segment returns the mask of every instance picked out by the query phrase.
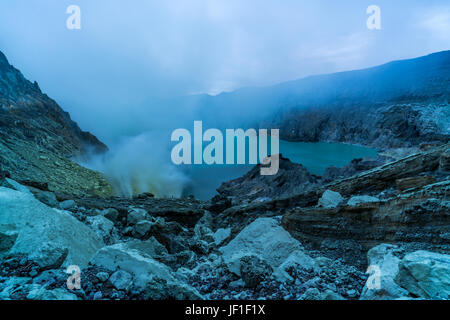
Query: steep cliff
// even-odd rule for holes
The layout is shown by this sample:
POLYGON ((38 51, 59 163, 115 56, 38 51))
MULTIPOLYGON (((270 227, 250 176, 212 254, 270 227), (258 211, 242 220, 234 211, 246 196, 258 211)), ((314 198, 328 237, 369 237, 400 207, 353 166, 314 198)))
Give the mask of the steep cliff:
POLYGON ((0 169, 7 172, 14 178, 18 180, 31 180, 48 184, 51 190, 65 193, 105 195, 113 193, 108 183, 100 174, 86 169, 69 160, 70 158, 83 156, 89 152, 105 152, 108 148, 90 133, 82 131, 79 127, 59 105, 42 92, 36 82, 32 83, 25 78, 20 71, 10 65, 4 54, 0 52, 0 169))

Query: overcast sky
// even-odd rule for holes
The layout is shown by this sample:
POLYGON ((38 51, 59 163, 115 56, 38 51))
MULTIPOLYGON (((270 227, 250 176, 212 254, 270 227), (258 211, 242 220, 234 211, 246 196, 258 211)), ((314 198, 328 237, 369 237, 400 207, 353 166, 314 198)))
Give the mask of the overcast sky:
POLYGON ((228 91, 242 86, 268 85, 310 75, 368 67, 394 60, 415 57, 438 51, 450 49, 450 2, 446 0, 349 0, 333 1, 314 0, 132 0, 0 0, 0 50, 6 54, 11 63, 22 71, 27 78, 38 81, 43 91, 56 100, 85 128, 103 135, 95 125, 99 118, 113 114, 133 117, 126 113, 135 105, 141 105, 149 96, 228 91), (67 30, 66 25, 66 9, 71 3, 81 7, 81 30, 67 30), (382 30, 368 30, 366 8, 373 3, 381 8, 382 30))

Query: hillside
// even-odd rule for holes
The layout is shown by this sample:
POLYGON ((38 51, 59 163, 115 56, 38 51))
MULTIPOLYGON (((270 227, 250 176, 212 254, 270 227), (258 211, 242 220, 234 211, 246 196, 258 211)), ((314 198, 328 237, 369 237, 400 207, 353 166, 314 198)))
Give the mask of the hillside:
POLYGON ((36 82, 32 83, 25 78, 20 71, 10 65, 4 54, 0 52, 0 169, 7 173, 15 179, 47 183, 52 190, 74 194, 80 194, 84 193, 100 195, 111 193, 111 188, 101 175, 81 167, 68 159, 82 156, 89 152, 105 152, 108 148, 94 136, 88 132, 82 131, 79 127, 59 105, 42 92, 36 82))

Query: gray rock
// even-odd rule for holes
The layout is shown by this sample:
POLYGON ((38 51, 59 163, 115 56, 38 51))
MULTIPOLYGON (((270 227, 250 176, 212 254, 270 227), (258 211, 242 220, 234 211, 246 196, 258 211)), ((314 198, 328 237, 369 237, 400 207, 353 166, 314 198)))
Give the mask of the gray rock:
POLYGON ((322 300, 346 300, 346 299, 337 293, 331 290, 327 289, 326 291, 322 293, 322 300))
POLYGON ((256 255, 264 260, 274 269, 283 263, 291 253, 302 248, 301 244, 296 240, 285 230, 280 226, 276 219, 270 218, 259 218, 245 228, 232 240, 225 246, 218 249, 223 253, 223 258, 229 269, 235 274, 240 275, 240 262, 242 257, 252 255, 256 255))
POLYGON ((10 250, 10 253, 22 253, 28 255, 35 253, 41 248, 43 243, 52 243, 56 248, 68 248, 68 253, 65 264, 74 264, 84 267, 95 252, 105 244, 98 237, 89 227, 80 222, 69 214, 56 209, 50 208, 37 200, 28 192, 22 192, 0 187, 0 224, 14 225, 19 234, 13 246, 10 250))
POLYGON ((213 233, 211 229, 200 222, 195 225, 194 232, 195 235, 198 240, 204 241, 208 243, 212 243, 214 242, 214 238, 213 233))
POLYGON ((46 191, 42 191, 35 194, 36 199, 37 199, 43 203, 51 207, 59 207, 59 203, 54 193, 52 192, 46 191))
POLYGON ((30 254, 29 259, 37 263, 41 269, 41 270, 56 269, 60 267, 66 259, 69 252, 68 248, 59 247, 54 244, 50 242, 48 242, 41 245, 37 250, 30 254))
POLYGON ((369 267, 368 271, 369 277, 362 291, 360 298, 362 300, 393 300, 408 295, 408 292, 399 286, 394 280, 398 273, 400 260, 399 255, 402 251, 398 246, 387 244, 381 244, 368 251, 367 255, 369 267))
POLYGON ((4 224, 0 225, 0 256, 5 253, 6 253, 13 247, 16 240, 19 234, 16 228, 12 225, 2 225, 4 224))
POLYGON ((250 288, 254 288, 258 286, 262 282, 273 272, 272 268, 265 261, 261 259, 256 256, 246 256, 241 258, 240 265, 240 269, 241 277, 246 287, 250 288))
POLYGON ((342 196, 337 192, 335 192, 331 190, 326 190, 321 197, 318 202, 318 205, 325 208, 335 208, 344 200, 342 196))
POLYGON ((96 274, 96 278, 101 282, 102 282, 102 283, 107 281, 109 277, 109 274, 106 272, 100 272, 96 274))
POLYGON ((227 229, 221 228, 220 227, 213 235, 214 241, 217 246, 219 246, 226 240, 231 236, 231 228, 225 228, 227 229))
POLYGON ((399 271, 397 276, 395 279, 398 284, 414 295, 426 299, 442 299, 446 300, 450 299, 450 255, 441 254, 427 251, 420 250, 406 255, 399 264, 399 271))
POLYGON ((0 300, 3 300, 10 299, 12 294, 16 292, 18 290, 24 289, 30 286, 29 283, 30 283, 32 279, 27 277, 8 277, 5 282, 1 283, 0 284, 0 300))
POLYGON ((125 271, 133 276, 133 284, 131 292, 143 299, 154 299, 156 300, 174 298, 172 299, 201 299, 202 297, 196 290, 176 278, 168 267, 136 249, 132 249, 125 242, 111 246, 105 247, 99 250, 91 260, 91 264, 114 272, 118 269, 125 271))
POLYGON ((143 238, 151 229, 154 224, 154 222, 144 220, 136 223, 133 227, 132 231, 132 235, 137 238, 143 238))
POLYGON ((65 210, 71 210, 76 208, 77 206, 75 201, 73 200, 66 200, 59 203, 59 205, 60 209, 65 210))
POLYGON ((144 220, 148 220, 150 217, 146 210, 138 208, 131 208, 129 212, 127 218, 127 224, 131 226, 135 225, 136 224, 140 221, 144 220))
POLYGON ((104 297, 103 296, 101 291, 99 291, 95 293, 93 297, 93 300, 100 300, 104 297))
POLYGON ((27 299, 32 300, 78 300, 78 297, 74 294, 73 294, 62 288, 58 288, 51 290, 47 290, 45 287, 39 286, 38 287, 31 290, 27 296, 27 299))
POLYGON ((311 288, 307 289, 303 295, 302 294, 301 300, 323 300, 321 292, 316 288, 311 288))
POLYGON ((117 270, 119 271, 114 272, 109 279, 109 282, 118 290, 123 290, 128 292, 132 285, 132 282, 133 278, 131 274, 127 272, 122 270, 117 270))
POLYGON ((357 206, 366 203, 370 203, 379 202, 380 200, 379 198, 365 195, 363 196, 354 196, 349 199, 347 203, 347 205, 352 206, 357 206))
POLYGON ((104 209, 100 214, 104 216, 106 218, 115 223, 118 222, 119 218, 119 213, 116 209, 112 208, 107 208, 109 209, 104 209))
POLYGON ((298 270, 304 270, 311 273, 318 268, 315 260, 308 255, 302 250, 296 250, 275 270, 274 274, 276 278, 280 281, 285 282, 293 282, 294 280, 290 275, 288 271, 292 268, 298 270))
POLYGON ((107 244, 112 244, 117 240, 117 235, 115 231, 114 224, 112 221, 101 215, 96 216, 90 216, 86 217, 86 222, 103 241, 107 244))

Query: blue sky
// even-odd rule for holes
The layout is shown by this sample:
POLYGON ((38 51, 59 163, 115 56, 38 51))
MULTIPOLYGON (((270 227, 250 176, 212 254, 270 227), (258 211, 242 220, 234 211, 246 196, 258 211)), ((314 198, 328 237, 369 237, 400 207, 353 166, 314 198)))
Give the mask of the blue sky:
POLYGON ((97 117, 120 116, 132 118, 133 106, 144 106, 148 97, 158 95, 173 95, 205 92, 216 93, 245 86, 268 85, 310 75, 368 67, 394 60, 415 57, 438 51, 450 49, 450 2, 446 0, 345 0, 341 1, 263 0, 136 0, 130 1, 108 0, 1 0, 0 5, 0 50, 31 80, 37 80, 43 91, 56 100, 85 128, 95 131, 97 117), (82 30, 68 30, 66 26, 66 8, 72 4, 79 5, 82 13, 82 30), (366 8, 373 3, 381 8, 382 30, 368 30, 366 8))

